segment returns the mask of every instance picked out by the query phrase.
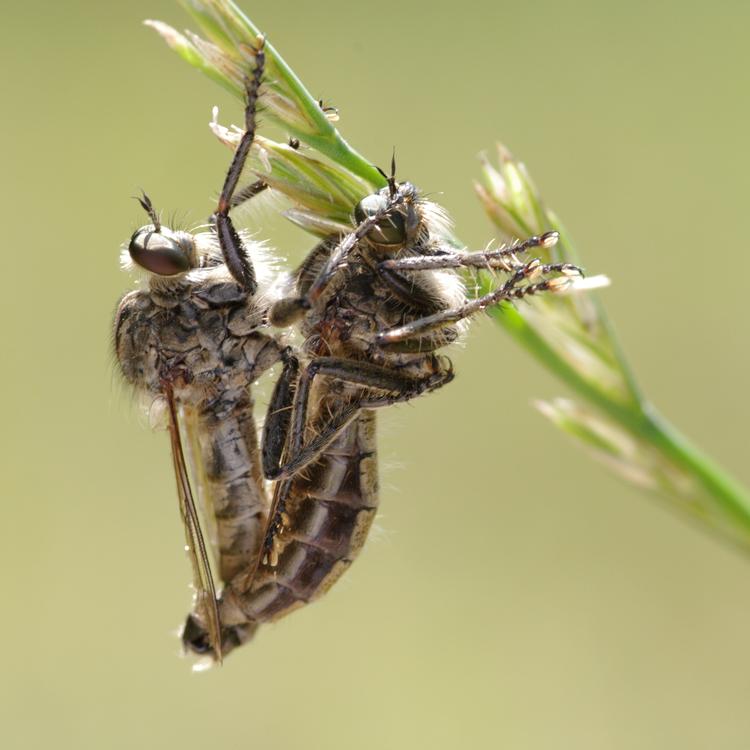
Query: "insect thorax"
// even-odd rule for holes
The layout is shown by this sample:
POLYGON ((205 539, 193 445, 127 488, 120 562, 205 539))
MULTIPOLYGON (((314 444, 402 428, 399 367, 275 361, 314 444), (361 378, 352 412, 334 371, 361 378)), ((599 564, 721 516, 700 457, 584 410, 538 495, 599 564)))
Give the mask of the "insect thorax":
POLYGON ((178 397, 183 390, 191 391, 187 400, 194 401, 202 390, 208 398, 214 393, 226 393, 246 388, 269 366, 265 360, 271 361, 278 354, 278 344, 261 330, 269 305, 269 295, 250 295, 233 280, 223 265, 193 271, 181 279, 153 278, 148 288, 130 293, 121 300, 115 323, 115 342, 117 356, 125 379, 138 388, 155 393, 162 392, 164 381, 172 384, 178 397))

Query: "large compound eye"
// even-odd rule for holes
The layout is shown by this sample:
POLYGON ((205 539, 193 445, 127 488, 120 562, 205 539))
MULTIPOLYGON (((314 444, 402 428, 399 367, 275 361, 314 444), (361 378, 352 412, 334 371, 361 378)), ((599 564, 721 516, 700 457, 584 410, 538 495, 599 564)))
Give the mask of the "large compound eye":
POLYGON ((173 276, 190 270, 191 264, 189 254, 181 244, 167 234, 168 230, 157 233, 152 225, 148 225, 137 230, 131 238, 129 245, 129 252, 134 262, 151 273, 162 276, 173 276))
MULTIPOLYGON (((398 208, 394 208, 389 215, 379 220, 367 234, 367 238, 376 245, 386 246, 403 245, 406 241, 406 233, 404 215, 398 208)), ((361 200, 357 205, 354 212, 355 220, 359 223, 378 214, 385 209, 388 203, 388 197, 381 193, 374 193, 361 200)))

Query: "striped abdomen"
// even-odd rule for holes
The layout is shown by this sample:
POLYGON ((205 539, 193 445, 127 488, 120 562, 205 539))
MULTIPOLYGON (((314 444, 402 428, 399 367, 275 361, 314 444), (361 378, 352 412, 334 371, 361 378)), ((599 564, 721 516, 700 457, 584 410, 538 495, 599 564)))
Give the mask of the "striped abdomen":
POLYGON ((286 493, 284 530, 278 537, 278 563, 274 566, 263 563, 251 581, 243 580, 241 576, 226 587, 221 597, 220 612, 223 627, 235 628, 235 637, 226 640, 242 642, 251 636, 258 623, 274 620, 324 594, 351 564, 363 545, 375 515, 378 501, 374 413, 364 410, 330 445, 316 462, 307 467, 301 475, 277 485, 276 492, 286 493), (243 634, 237 638, 237 630, 243 634))
POLYGON ((247 569, 248 560, 257 558, 264 535, 268 509, 259 459, 256 427, 252 412, 253 402, 246 389, 234 399, 223 393, 220 402, 205 404, 185 415, 185 423, 188 427, 190 451, 199 498, 205 511, 204 517, 213 527, 209 531, 218 560, 220 578, 226 585, 247 569))

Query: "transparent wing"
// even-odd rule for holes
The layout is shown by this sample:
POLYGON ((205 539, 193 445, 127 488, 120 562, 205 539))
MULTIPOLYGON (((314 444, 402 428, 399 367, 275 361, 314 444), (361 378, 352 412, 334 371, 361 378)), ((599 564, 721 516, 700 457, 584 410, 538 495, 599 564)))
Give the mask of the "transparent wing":
POLYGON ((201 519, 204 539, 211 550, 211 560, 215 570, 221 571, 221 558, 218 540, 218 533, 212 489, 208 478, 200 441, 200 434, 196 409, 181 403, 177 409, 183 444, 184 453, 190 470, 194 495, 201 519))
POLYGON ((222 661, 221 642, 221 633, 215 586, 206 545, 202 533, 198 515, 192 492, 180 434, 176 405, 171 388, 165 388, 165 394, 169 415, 169 430, 180 508, 186 535, 187 551, 192 563, 195 593, 195 610, 204 622, 209 636, 212 649, 218 662, 222 661))

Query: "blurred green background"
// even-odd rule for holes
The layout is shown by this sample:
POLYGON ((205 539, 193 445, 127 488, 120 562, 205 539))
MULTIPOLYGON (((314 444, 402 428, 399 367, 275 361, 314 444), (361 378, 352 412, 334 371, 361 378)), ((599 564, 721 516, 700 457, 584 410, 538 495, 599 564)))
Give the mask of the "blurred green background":
MULTIPOLYGON (((215 102, 226 120, 241 121, 240 105, 179 60, 139 21, 150 16, 184 26, 187 17, 169 0, 108 3, 6 3, 2 26, 2 197, 6 259, 0 305, 3 349, 0 544, 4 652, 0 669, 0 743, 7 748, 458 748, 746 748, 750 742, 750 563, 613 478, 529 407, 530 398, 564 394, 564 390, 488 321, 477 322, 465 347, 454 352, 457 381, 437 394, 381 416, 382 508, 378 528, 355 567, 323 601, 261 631, 255 642, 209 674, 192 675, 173 635, 189 604, 188 577, 166 436, 149 432, 114 373, 109 324, 117 299, 132 283, 118 268, 119 245, 144 218, 130 195, 145 186, 158 205, 191 223, 206 218, 229 157, 205 127, 215 102)), ((615 282, 604 298, 646 393, 687 434, 747 483, 748 399, 746 218, 750 161, 747 145, 750 6, 744 2, 401 2, 357 3, 329 0, 308 4, 243 1, 243 5, 310 87, 341 110, 343 135, 378 164, 386 164, 396 144, 400 175, 415 182, 450 209, 462 239, 480 248, 493 234, 470 190, 478 152, 501 138, 526 161, 547 199, 571 230, 590 270, 608 273, 615 282)), ((295 262, 311 241, 265 212, 258 225, 295 262)))

